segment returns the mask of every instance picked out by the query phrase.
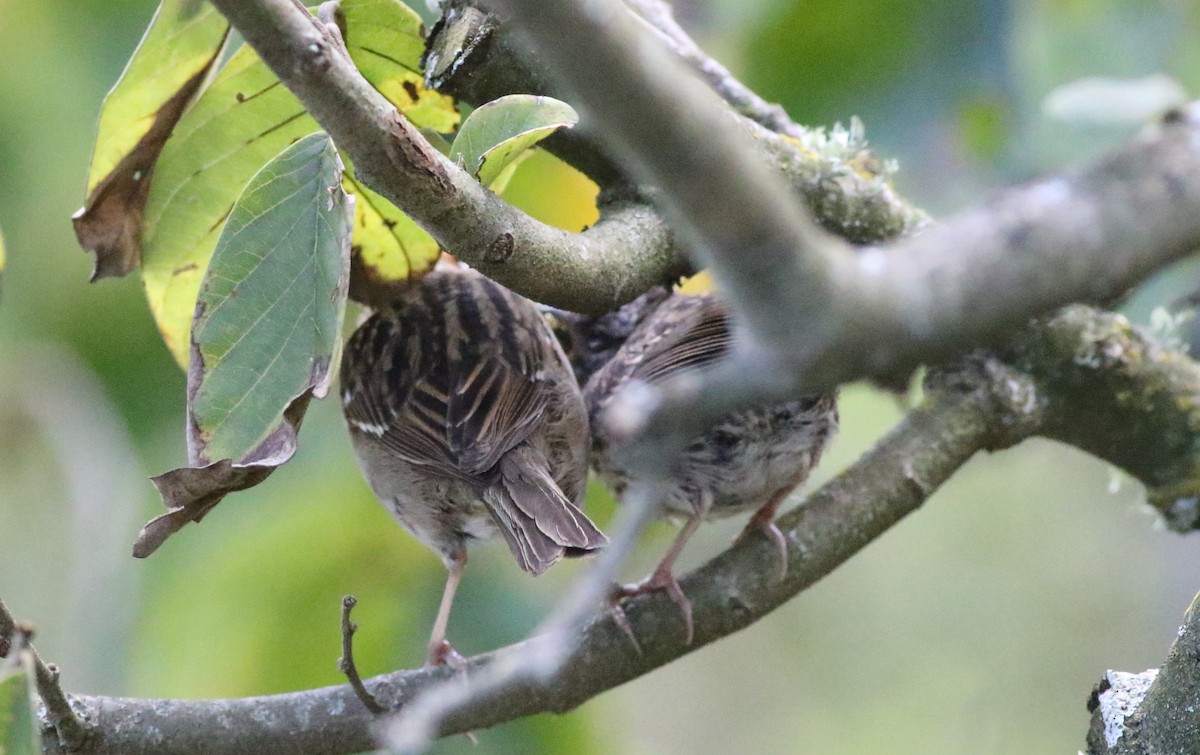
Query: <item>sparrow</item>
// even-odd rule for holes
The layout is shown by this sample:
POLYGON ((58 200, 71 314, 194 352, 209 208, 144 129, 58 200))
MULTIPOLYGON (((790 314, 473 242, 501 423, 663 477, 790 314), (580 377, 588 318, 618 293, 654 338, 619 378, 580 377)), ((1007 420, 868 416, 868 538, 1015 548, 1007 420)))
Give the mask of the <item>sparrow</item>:
MULTIPOLYGON (((691 606, 673 573, 674 563, 701 522, 754 511, 739 539, 759 530, 778 546, 785 576, 788 544, 773 520, 786 497, 807 478, 835 434, 839 423, 836 391, 797 397, 793 400, 736 412, 725 417, 684 449, 672 475, 663 513, 670 518, 683 520, 683 526, 657 568, 639 584, 618 587, 613 606, 619 610, 619 599, 664 588, 683 611, 688 645, 694 634, 691 606)), ((573 347, 573 364, 584 381, 584 393, 592 429, 592 461, 594 470, 621 497, 634 475, 619 453, 605 426, 605 413, 620 391, 638 381, 653 385, 714 362, 728 353, 734 338, 729 309, 717 293, 685 294, 655 288, 619 310, 591 321, 568 318, 564 327, 573 347)))
POLYGON ((454 596, 467 562, 468 545, 501 536, 522 570, 538 576, 561 558, 585 555, 603 546, 607 539, 582 511, 589 445, 588 417, 578 384, 560 345, 532 303, 466 267, 433 270, 365 320, 346 342, 340 372, 342 407, 358 461, 372 490, 405 529, 441 557, 449 574, 429 642, 427 665, 435 666, 457 658, 445 635, 454 596))

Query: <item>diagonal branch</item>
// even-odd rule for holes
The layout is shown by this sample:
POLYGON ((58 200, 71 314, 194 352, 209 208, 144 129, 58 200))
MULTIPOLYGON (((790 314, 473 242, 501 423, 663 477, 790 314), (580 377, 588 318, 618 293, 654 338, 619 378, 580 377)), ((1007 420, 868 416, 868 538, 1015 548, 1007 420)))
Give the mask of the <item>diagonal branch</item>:
MULTIPOLYGON (((625 604, 642 652, 636 652, 620 628, 605 615, 594 618, 579 632, 577 649, 564 669, 546 684, 523 675, 485 697, 468 697, 431 731, 444 734, 484 728, 533 713, 570 710, 597 695, 754 623, 840 565, 916 508, 977 451, 1004 448, 1034 434, 1080 443, 1061 428, 1090 425, 1092 452, 1145 477, 1147 484, 1172 488, 1200 481, 1200 451, 1178 436, 1172 406, 1199 406, 1200 363, 1161 347, 1119 317, 1074 306, 1028 332, 1005 354, 1014 366, 979 355, 952 369, 933 370, 926 382, 926 401, 862 458, 778 521, 790 546, 787 578, 776 581, 778 551, 762 537, 742 541, 681 581, 695 611, 696 643, 685 647, 678 607, 662 594, 647 594, 625 604), (1162 429, 1162 438, 1123 432, 1131 425, 1162 429)), ((205 701, 144 700, 82 696, 73 698, 88 722, 91 734, 80 753, 285 753, 292 755, 364 751, 373 747, 371 715, 348 684, 275 696, 205 701)), ((378 676, 365 682, 379 703, 389 709, 402 708, 450 677, 450 669, 403 671, 378 676)), ((469 660, 467 671, 470 680, 520 658, 534 657, 551 638, 541 637, 469 660)))
MULTIPOLYGON (((1010 429, 998 436, 995 430, 1011 412, 1006 390, 994 395, 993 386, 1008 385, 972 368, 981 380, 946 381, 946 389, 909 416, 874 449, 778 523, 791 544, 788 577, 776 582, 778 552, 763 540, 751 539, 735 546, 681 581, 695 607, 696 641, 685 646, 679 612, 670 600, 653 593, 629 602, 627 612, 644 651, 638 655, 620 628, 605 613, 584 628, 579 651, 551 685, 521 684, 489 699, 475 700, 438 727, 441 735, 482 728, 536 713, 569 710, 605 690, 613 688, 755 622, 835 568, 920 504, 977 450, 1008 445, 1022 435, 1025 425, 1009 423, 1010 429)), ((268 697, 205 701, 149 700, 80 696, 77 700, 96 729, 80 753, 119 752, 129 755, 256 752, 297 754, 365 751, 371 748, 370 725, 374 719, 347 684, 268 697)), ((454 672, 446 668, 396 672, 366 680, 376 700, 390 709, 401 708, 433 684, 446 680, 454 672)), ((468 660, 467 677, 535 648, 544 638, 535 639, 468 660)))
MULTIPOLYGON (((1200 245, 1200 105, 1171 115, 1117 152, 1090 165, 1003 192, 991 202, 958 215, 916 237, 862 253, 855 262, 855 277, 840 280, 835 304, 818 319, 838 334, 831 345, 814 348, 808 327, 792 327, 790 343, 777 350, 745 349, 714 369, 701 381, 666 386, 634 408, 645 415, 641 439, 632 450, 649 466, 657 466, 713 422, 735 409, 871 376, 904 375, 921 364, 941 361, 972 347, 998 341, 1029 319, 1074 301, 1109 301, 1164 265, 1194 252, 1200 245)), ((764 296, 739 303, 788 323, 806 322, 797 314, 764 296)))
MULTIPOLYGON (((927 403, 908 418, 902 428, 921 427, 930 409, 955 404, 965 395, 984 413, 974 449, 1006 447, 1034 434, 1076 445, 1138 476, 1150 489, 1150 499, 1178 532, 1199 528, 1194 498, 1165 497, 1158 491, 1195 491, 1200 485, 1200 451, 1192 428, 1200 425, 1200 364, 1161 346, 1119 316, 1076 305, 1025 331, 1006 352, 1007 363, 977 353, 953 369, 932 370, 926 381, 927 403)), ((838 547, 861 542, 862 528, 889 527, 908 511, 893 496, 909 489, 929 495, 946 479, 913 444, 883 450, 906 431, 899 428, 853 467, 779 522, 789 543, 789 575, 781 585, 791 583, 794 572, 822 564, 818 573, 828 573, 851 554, 842 554, 838 547), (790 529, 796 521, 809 525, 829 504, 830 530, 822 526, 815 538, 790 529), (861 474, 854 487, 839 489, 839 485, 861 474), (882 511, 874 507, 881 499, 893 502, 882 511), (880 470, 882 477, 871 481, 870 470, 880 470)), ((567 619, 558 623, 561 635, 546 634, 474 677, 470 688, 452 684, 431 691, 402 712, 390 729, 390 743, 401 752, 420 749, 426 741, 468 711, 504 703, 508 696, 529 689, 561 688, 574 682, 580 657, 593 653, 586 629, 579 638, 567 619)), ((954 414, 940 417, 919 441, 940 452, 956 453, 971 416, 954 414)), ((678 611, 660 614, 650 638, 636 630, 638 644, 682 636, 678 611)), ((774 550, 765 547, 751 572, 769 588, 774 550)), ((693 604, 702 599, 692 592, 692 582, 684 580, 684 588, 693 604)), ((726 571, 718 578, 724 586, 739 577, 726 571)), ((726 613, 743 610, 738 604, 724 603, 726 613)), ((812 583, 803 580, 791 595, 812 583)), ((719 563, 737 547, 712 562, 719 563)))
POLYGON ((783 178, 771 170, 714 92, 700 80, 618 0, 573 0, 549 4, 536 0, 507 0, 494 3, 508 11, 565 87, 576 95, 572 100, 591 127, 623 161, 635 180, 661 190, 657 198, 672 226, 701 266, 710 267, 735 305, 756 298, 774 303, 775 311, 735 306, 756 340, 773 348, 786 344, 795 321, 819 323, 832 302, 837 269, 851 266, 853 258, 849 245, 822 232, 792 196, 783 178), (792 319, 777 316, 785 311, 792 319))
POLYGON ((744 139, 710 91, 695 79, 613 0, 575 0, 547 4, 532 0, 495 0, 509 11, 613 149, 627 158, 634 174, 660 187, 674 226, 712 267, 748 333, 736 344, 732 357, 703 377, 644 393, 627 414, 646 416, 644 425, 627 428, 641 439, 631 451, 648 470, 659 469, 685 444, 731 410, 829 387, 865 376, 900 373, 1005 335, 1033 316, 1073 301, 1103 299, 1127 288, 1155 269, 1200 247, 1200 106, 1178 111, 1115 154, 1091 165, 1002 193, 995 201, 961 214, 923 235, 854 256, 832 239, 812 232, 802 213, 747 151, 744 139))

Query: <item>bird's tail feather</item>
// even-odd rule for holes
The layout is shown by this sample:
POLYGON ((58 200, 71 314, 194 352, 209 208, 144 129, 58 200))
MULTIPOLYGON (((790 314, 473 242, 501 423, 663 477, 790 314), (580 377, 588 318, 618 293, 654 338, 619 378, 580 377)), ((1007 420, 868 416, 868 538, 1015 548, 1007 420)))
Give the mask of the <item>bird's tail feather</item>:
POLYGON ((578 556, 594 551, 606 544, 606 538, 583 512, 561 492, 548 470, 548 464, 542 452, 523 442, 507 453, 499 462, 499 479, 483 491, 483 499, 516 559, 523 569, 537 576, 565 555, 578 556))

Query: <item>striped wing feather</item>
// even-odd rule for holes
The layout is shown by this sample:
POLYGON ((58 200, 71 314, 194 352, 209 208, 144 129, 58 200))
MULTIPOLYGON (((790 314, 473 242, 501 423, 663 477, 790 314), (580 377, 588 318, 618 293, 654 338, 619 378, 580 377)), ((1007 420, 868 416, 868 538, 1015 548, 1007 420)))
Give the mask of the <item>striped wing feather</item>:
MULTIPOLYGON (((349 387, 351 399, 344 409, 347 420, 378 438, 385 446, 409 463, 444 467, 446 472, 473 478, 489 472, 503 456, 536 430, 551 399, 545 382, 532 374, 534 366, 546 358, 556 358, 539 337, 522 344, 475 331, 481 326, 451 329, 423 307, 409 305, 385 316, 376 315, 350 339, 345 352, 357 361, 343 370, 343 385, 349 387)), ((510 307, 502 312, 510 319, 498 326, 509 334, 516 332, 541 335, 531 327, 544 327, 530 307, 510 307)), ((471 293, 452 286, 438 293, 462 299, 471 293)))
POLYGON ((729 351, 732 341, 728 311, 714 296, 676 297, 671 303, 675 310, 662 312, 660 335, 631 374, 632 378, 651 383, 660 382, 682 372, 699 368, 714 362, 729 351))

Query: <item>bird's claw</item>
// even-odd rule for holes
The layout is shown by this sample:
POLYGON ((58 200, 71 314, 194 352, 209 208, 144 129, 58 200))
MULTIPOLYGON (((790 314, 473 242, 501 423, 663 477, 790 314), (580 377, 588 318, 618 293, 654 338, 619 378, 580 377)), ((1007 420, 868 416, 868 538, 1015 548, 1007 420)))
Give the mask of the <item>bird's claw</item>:
POLYGON ((432 643, 429 647, 425 669, 433 669, 445 665, 456 671, 463 671, 466 666, 466 659, 457 652, 446 639, 432 643))
POLYGON ((610 605, 615 622, 629 638, 640 654, 641 648, 633 633, 633 629, 621 604, 623 600, 657 590, 662 589, 680 609, 685 627, 685 645, 691 645, 694 638, 694 626, 692 604, 683 591, 677 579, 670 570, 661 568, 655 570, 649 577, 638 583, 623 585, 615 585, 610 597, 610 605))
POLYGON ((745 527, 734 539, 734 543, 740 543, 756 532, 760 533, 776 546, 780 561, 780 569, 778 577, 781 582, 787 576, 789 559, 788 554, 788 547, 786 538, 769 514, 765 516, 760 516, 761 510, 750 519, 745 527))

